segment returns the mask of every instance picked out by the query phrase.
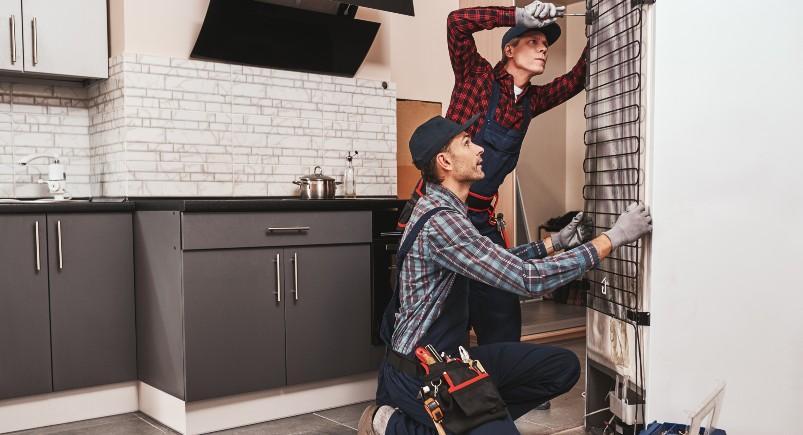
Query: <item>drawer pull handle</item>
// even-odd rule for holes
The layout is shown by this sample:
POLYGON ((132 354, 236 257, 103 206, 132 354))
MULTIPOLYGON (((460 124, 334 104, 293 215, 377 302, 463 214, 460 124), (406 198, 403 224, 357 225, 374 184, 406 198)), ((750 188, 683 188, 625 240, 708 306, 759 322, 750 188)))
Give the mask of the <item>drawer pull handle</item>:
POLYGON ((276 254, 275 258, 276 268, 276 275, 277 279, 276 286, 276 302, 279 303, 281 302, 281 261, 280 254, 276 254))
POLYGON ((40 251, 39 224, 38 219, 35 223, 35 246, 36 260, 35 267, 36 265, 36 270, 38 273, 41 269, 40 251))
POLYGON ((57 222, 57 228, 58 262, 58 270, 63 270, 63 261, 62 238, 62 225, 59 219, 57 222))
POLYGON ((32 59, 32 63, 34 67, 39 63, 38 54, 38 46, 37 23, 37 19, 38 18, 34 17, 31 22, 32 26, 32 52, 33 54, 32 59))
POLYGON ((310 226, 296 226, 292 227, 271 227, 267 228, 267 233, 280 232, 306 232, 310 230, 310 226))
POLYGON ((298 301, 299 297, 299 293, 298 272, 298 257, 297 252, 294 252, 293 256, 294 274, 294 295, 295 301, 298 301))
POLYGON ((10 15, 9 19, 11 38, 10 44, 11 65, 15 64, 17 60, 16 37, 16 20, 15 15, 10 15))

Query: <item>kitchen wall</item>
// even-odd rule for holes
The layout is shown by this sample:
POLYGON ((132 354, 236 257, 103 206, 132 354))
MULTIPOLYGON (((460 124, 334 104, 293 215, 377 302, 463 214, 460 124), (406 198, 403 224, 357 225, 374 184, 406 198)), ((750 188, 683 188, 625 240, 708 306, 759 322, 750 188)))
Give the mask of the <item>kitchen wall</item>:
MULTIPOLYGON (((582 112, 586 93, 582 92, 569 101, 534 118, 524 142, 517 170, 531 237, 536 237, 538 227, 550 218, 562 215, 568 210, 582 210, 582 186, 584 182, 582 166, 585 150, 582 140, 585 124, 582 112)), ((562 30, 561 38, 551 47, 545 72, 532 81, 536 84, 545 84, 568 71, 576 64, 586 43, 584 19, 577 17, 568 17, 559 20, 562 30)), ((586 10, 583 2, 556 2, 567 6, 567 12, 582 13, 586 10)), ((521 0, 516 4, 521 5, 529 3, 521 0)))
POLYGON ((67 172, 69 192, 76 196, 88 196, 90 191, 89 112, 85 89, 79 86, 20 84, 0 82, 0 197, 36 197, 47 196, 47 187, 36 182, 40 179, 48 179, 48 160, 40 159, 27 166, 21 166, 15 163, 21 158, 33 154, 46 153, 60 156, 67 172))
MULTIPOLYGON (((319 164, 330 175, 342 175, 347 151, 360 150, 360 158, 356 159, 359 195, 395 195, 396 171, 395 146, 395 85, 367 79, 352 79, 147 55, 125 54, 111 60, 114 72, 109 81, 90 87, 90 97, 102 96, 120 90, 122 95, 121 108, 112 118, 120 120, 120 127, 94 143, 93 164, 97 164, 99 194, 106 196, 238 196, 293 195, 297 188, 290 182, 319 164)), ((105 110, 92 115, 105 117, 105 110)))
POLYGON ((365 79, 352 79, 129 53, 110 59, 110 77, 88 87, 0 83, 0 197, 48 197, 46 186, 35 182, 47 176, 47 161, 25 167, 14 164, 21 156, 43 152, 59 154, 66 165, 69 192, 74 196, 293 196, 298 189, 290 182, 320 164, 328 174, 342 175, 347 152, 357 149, 362 153, 357 161, 359 196, 396 194, 395 119, 395 84, 365 79))
MULTIPOLYGON (((584 133, 586 125, 584 115, 584 106, 586 102, 586 93, 585 90, 564 104, 566 117, 565 128, 565 201, 564 210, 581 210, 585 207, 582 195, 582 189, 585 182, 585 175, 583 171, 583 161, 585 157, 584 133)), ((570 54, 566 58, 566 71, 575 65, 578 54, 582 52, 587 42, 584 20, 580 18, 565 19, 564 36, 566 40, 566 52, 570 54)), ((581 1, 567 4, 567 13, 585 13, 585 2, 581 1)))

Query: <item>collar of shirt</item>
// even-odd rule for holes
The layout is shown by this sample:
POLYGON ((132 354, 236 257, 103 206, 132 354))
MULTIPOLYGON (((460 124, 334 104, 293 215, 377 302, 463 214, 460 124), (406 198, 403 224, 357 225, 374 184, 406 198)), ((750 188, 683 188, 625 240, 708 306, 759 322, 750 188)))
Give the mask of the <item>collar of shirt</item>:
MULTIPOLYGON (((512 89, 515 84, 512 75, 509 74, 505 68, 505 61, 501 61, 493 68, 493 76, 500 84, 500 90, 507 89, 512 89)), ((522 88, 523 92, 519 96, 519 97, 516 101, 520 100, 522 96, 527 95, 532 87, 529 82, 522 88)))
POLYGON ((467 205, 450 190, 439 184, 427 183, 426 188, 426 195, 430 197, 433 203, 438 203, 438 206, 446 206, 458 211, 467 216, 467 205))

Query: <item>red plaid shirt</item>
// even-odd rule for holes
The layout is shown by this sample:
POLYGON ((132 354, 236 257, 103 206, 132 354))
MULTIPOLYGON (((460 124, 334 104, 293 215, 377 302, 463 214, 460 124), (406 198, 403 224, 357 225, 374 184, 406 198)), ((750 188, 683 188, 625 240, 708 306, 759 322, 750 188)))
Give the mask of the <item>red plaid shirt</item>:
MULTIPOLYGON (((545 85, 528 85, 516 102, 513 90, 513 77, 504 70, 504 62, 501 61, 494 67, 478 53, 472 33, 499 27, 515 26, 515 7, 477 7, 456 10, 449 14, 447 22, 448 42, 450 57, 455 76, 455 83, 446 117, 461 124, 477 113, 486 113, 492 89, 492 78, 500 82, 500 99, 494 118, 504 127, 521 129, 524 115, 520 102, 529 97, 532 117, 536 116, 566 101, 581 91, 584 87, 586 63, 584 51, 576 65, 566 74, 557 78, 545 85)), ((472 136, 478 132, 484 121, 475 123, 467 132, 472 136)))

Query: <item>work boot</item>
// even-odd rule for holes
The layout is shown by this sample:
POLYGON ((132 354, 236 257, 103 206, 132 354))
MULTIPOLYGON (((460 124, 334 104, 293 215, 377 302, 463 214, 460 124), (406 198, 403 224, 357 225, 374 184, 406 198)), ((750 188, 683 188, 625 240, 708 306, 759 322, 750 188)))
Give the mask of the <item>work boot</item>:
POLYGON ((371 404, 362 413, 357 426, 357 435, 377 435, 373 428, 373 419, 375 414, 378 407, 376 404, 371 404))
POLYGON ((536 410, 549 410, 551 407, 551 402, 549 401, 547 401, 543 403, 534 408, 536 410))

